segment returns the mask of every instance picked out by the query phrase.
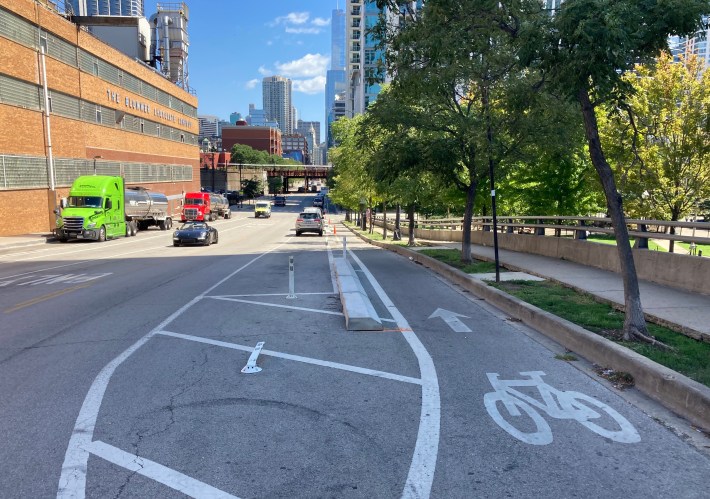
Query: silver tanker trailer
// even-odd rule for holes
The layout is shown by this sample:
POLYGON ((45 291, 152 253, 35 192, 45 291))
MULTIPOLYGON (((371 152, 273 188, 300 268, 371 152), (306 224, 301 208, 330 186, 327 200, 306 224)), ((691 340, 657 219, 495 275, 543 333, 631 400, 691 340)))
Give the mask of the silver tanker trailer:
POLYGON ((167 230, 171 228, 172 224, 172 220, 168 212, 168 200, 165 194, 154 192, 141 187, 127 187, 125 190, 125 206, 126 232, 130 235, 134 235, 139 230, 144 230, 153 225, 157 226, 162 230, 167 230))

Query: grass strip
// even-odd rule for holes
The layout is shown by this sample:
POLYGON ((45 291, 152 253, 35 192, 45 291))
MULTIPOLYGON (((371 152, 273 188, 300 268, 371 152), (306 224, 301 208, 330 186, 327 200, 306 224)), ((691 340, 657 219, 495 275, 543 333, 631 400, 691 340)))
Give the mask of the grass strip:
POLYGON ((673 352, 665 351, 648 344, 637 342, 626 342, 621 340, 624 317, 624 313, 619 311, 608 305, 597 301, 591 296, 548 281, 509 281, 497 283, 493 282, 489 284, 526 302, 576 324, 590 331, 605 337, 673 370, 710 387, 710 344, 693 339, 654 323, 648 323, 649 333, 660 341, 674 348, 673 352))
POLYGON ((461 262, 461 251, 458 249, 438 249, 428 249, 420 250, 419 253, 429 256, 458 269, 466 273, 491 273, 495 272, 495 263, 486 261, 474 260, 471 263, 461 262))

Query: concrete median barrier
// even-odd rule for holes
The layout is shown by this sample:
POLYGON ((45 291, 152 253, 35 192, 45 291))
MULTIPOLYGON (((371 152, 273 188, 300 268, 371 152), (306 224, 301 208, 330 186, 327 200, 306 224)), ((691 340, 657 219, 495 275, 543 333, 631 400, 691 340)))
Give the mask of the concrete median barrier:
POLYGON ((343 258, 334 258, 333 261, 340 298, 346 320, 346 329, 353 331, 367 331, 384 330, 381 321, 359 280, 353 268, 349 262, 343 258))

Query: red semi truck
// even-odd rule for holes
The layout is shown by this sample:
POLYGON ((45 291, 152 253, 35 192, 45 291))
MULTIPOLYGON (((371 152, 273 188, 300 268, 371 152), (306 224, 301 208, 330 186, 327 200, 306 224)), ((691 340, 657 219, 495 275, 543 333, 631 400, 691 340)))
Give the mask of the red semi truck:
POLYGON ((227 219, 231 218, 231 212, 228 201, 222 195, 206 192, 192 192, 185 195, 181 216, 181 221, 195 220, 206 221, 215 220, 220 217, 227 219))

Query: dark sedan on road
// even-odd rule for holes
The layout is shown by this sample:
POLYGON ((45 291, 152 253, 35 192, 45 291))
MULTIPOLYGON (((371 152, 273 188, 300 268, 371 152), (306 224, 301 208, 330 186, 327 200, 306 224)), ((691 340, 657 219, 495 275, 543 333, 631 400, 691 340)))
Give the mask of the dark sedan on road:
POLYGON ((208 225, 207 223, 195 221, 182 224, 173 234, 173 246, 180 246, 184 244, 196 244, 208 246, 213 243, 218 243, 218 232, 216 228, 208 225))

